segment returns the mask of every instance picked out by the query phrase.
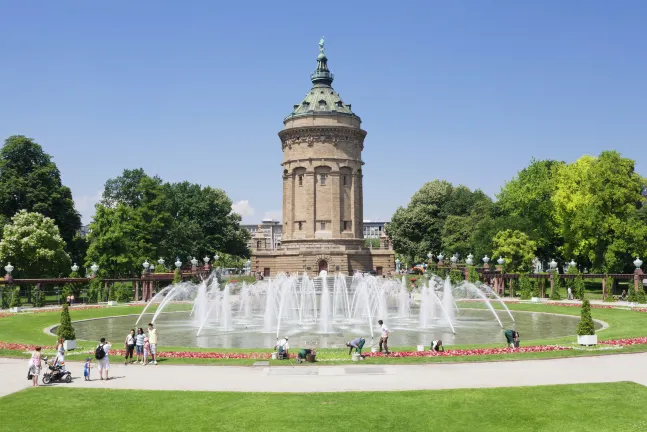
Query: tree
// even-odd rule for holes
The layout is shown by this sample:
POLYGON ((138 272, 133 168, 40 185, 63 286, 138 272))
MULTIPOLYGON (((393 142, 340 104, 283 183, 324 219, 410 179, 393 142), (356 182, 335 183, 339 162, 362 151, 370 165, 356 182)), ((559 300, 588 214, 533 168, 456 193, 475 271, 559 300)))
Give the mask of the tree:
POLYGON ((493 240, 493 244, 494 248, 493 253, 493 257, 502 256, 506 261, 506 270, 510 272, 526 273, 530 271, 532 266, 532 261, 535 256, 536 247, 536 243, 528 238, 525 233, 515 230, 507 230, 498 232, 493 240))
POLYGON ((606 291, 605 296, 603 300, 606 302, 615 302, 615 299, 613 295, 613 287, 614 281, 612 277, 606 276, 605 277, 605 281, 606 291))
POLYGON ((550 297, 551 300, 560 300, 561 298, 559 291, 561 280, 559 273, 557 269, 553 270, 552 271, 553 283, 551 288, 550 297))
POLYGON ((32 139, 19 135, 7 138, 4 145, 0 151, 0 213, 4 218, 5 222, 22 210, 40 213, 54 220, 59 229, 61 235, 68 247, 68 252, 72 252, 75 244, 71 241, 80 228, 81 224, 80 215, 75 209, 70 189, 62 185, 60 172, 50 156, 32 139))
POLYGON ((643 180, 634 170, 635 161, 622 157, 616 151, 604 151, 599 157, 583 156, 574 163, 562 166, 557 170, 556 181, 556 190, 552 200, 555 206, 555 216, 564 244, 561 250, 563 256, 574 257, 579 262, 594 271, 611 272, 631 271, 631 256, 644 255, 647 251, 647 225, 640 217, 639 208, 644 200, 642 196, 643 180))
POLYGON ((532 284, 528 276, 524 275, 520 277, 519 282, 520 298, 523 300, 529 300, 531 297, 533 293, 533 289, 532 284))
POLYGON ((576 277, 575 278, 573 286, 574 287, 573 292, 573 293, 578 299, 583 300, 585 299, 585 284, 581 274, 578 273, 576 277))
POLYGON ((53 219, 46 217, 39 213, 28 212, 22 209, 12 219, 12 223, 4 226, 3 237, 0 243, 0 262, 13 262, 15 267, 14 275, 24 278, 35 278, 58 277, 71 265, 69 256, 65 250, 65 244, 53 219))
MULTIPOLYGON (((554 217, 554 203, 552 199, 556 189, 555 174, 565 163, 551 160, 544 160, 538 161, 533 159, 529 166, 518 172, 517 176, 502 187, 501 191, 497 196, 497 204, 500 210, 501 216, 518 217, 524 221, 524 226, 521 230, 537 243, 537 256, 543 260, 547 260, 555 256, 556 250, 561 244, 561 238, 558 231, 558 227, 554 217)), ((508 228, 516 229, 508 225, 508 228)))
POLYGON ((178 268, 176 268, 174 272, 173 282, 171 283, 176 284, 183 282, 182 281, 182 277, 181 270, 178 268))
POLYGON ((57 336, 66 340, 76 340, 74 328, 72 326, 68 306, 66 303, 63 303, 60 324, 57 329, 57 336))
POLYGON ((240 227, 240 216, 232 212, 232 203, 223 190, 187 183, 163 183, 159 177, 150 177, 141 169, 124 171, 121 176, 107 181, 101 204, 96 206, 97 211, 92 223, 86 262, 88 266, 95 261, 102 269, 104 274, 115 276, 135 275, 140 271, 142 262, 160 257, 173 261, 178 257, 185 259, 190 256, 212 255, 215 251, 221 251, 237 256, 249 256, 247 245, 249 233, 240 227))
MULTIPOLYGON (((428 252, 436 253, 441 252, 443 247, 465 249, 465 243, 458 241, 461 235, 466 233, 465 228, 467 223, 475 225, 489 214, 492 204, 491 199, 479 190, 471 191, 465 186, 454 187, 450 182, 435 180, 426 183, 412 197, 407 207, 401 207, 397 209, 386 229, 395 250, 406 258, 410 262, 425 261, 428 252), (470 221, 452 218, 446 230, 445 225, 449 216, 468 217, 470 221)), ((450 249, 443 251, 447 254, 452 254, 459 251, 450 249)))
POLYGON ((588 335, 595 335, 595 330, 594 323, 591 315, 591 311, 590 304, 588 300, 584 300, 581 307, 581 317, 577 327, 577 334, 581 336, 588 335))
POLYGON ((20 295, 20 288, 16 286, 13 290, 11 301, 9 306, 12 308, 21 307, 22 303, 20 295))

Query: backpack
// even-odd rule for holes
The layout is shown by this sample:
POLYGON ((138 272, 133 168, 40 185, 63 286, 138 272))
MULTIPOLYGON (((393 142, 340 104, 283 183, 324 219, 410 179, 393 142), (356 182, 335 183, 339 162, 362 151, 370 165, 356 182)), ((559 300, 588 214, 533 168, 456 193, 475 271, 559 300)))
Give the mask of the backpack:
POLYGON ((105 353, 103 346, 104 345, 99 345, 95 350, 95 358, 98 360, 100 360, 104 358, 106 354, 105 353))

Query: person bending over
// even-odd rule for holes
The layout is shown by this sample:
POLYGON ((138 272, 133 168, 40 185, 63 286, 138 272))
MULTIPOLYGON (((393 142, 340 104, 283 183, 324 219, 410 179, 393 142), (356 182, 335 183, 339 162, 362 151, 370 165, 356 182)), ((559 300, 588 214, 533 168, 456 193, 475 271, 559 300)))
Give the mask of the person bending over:
POLYGON ((433 342, 432 340, 431 349, 432 351, 441 352, 445 352, 442 340, 434 340, 433 342))
POLYGON ((308 355, 316 356, 316 350, 312 349, 302 349, 298 352, 297 363, 300 363, 308 361, 307 360, 308 355))
POLYGON ((277 341, 277 343, 275 347, 277 349, 278 355, 278 359, 280 360, 289 358, 289 348, 288 337, 284 337, 283 339, 277 341))
POLYGON ((520 336, 518 332, 514 330, 507 330, 504 332, 507 342, 508 346, 511 348, 519 348, 520 340, 520 336))
POLYGON ((349 355, 351 355, 353 349, 355 349, 357 353, 361 354, 362 349, 365 343, 365 339, 363 338, 356 338, 346 343, 346 346, 349 347, 349 355))

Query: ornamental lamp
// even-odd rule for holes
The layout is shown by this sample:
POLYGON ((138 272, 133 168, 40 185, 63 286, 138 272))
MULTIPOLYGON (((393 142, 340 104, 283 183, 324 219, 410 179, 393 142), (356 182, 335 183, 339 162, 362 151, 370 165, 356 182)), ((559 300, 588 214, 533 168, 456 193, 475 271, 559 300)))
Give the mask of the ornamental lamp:
POLYGON ((473 256, 471 253, 467 256, 466 263, 466 264, 471 266, 473 263, 473 256))
POLYGON ((159 266, 164 266, 165 262, 165 260, 164 259, 160 257, 157 262, 158 262, 159 266))
POLYGON ((176 260, 174 264, 175 264, 176 268, 180 269, 179 268, 181 267, 182 263, 179 258, 180 257, 176 257, 176 260))
POLYGON ((436 257, 440 260, 438 261, 442 261, 444 257, 445 256, 441 253, 436 257))
POLYGON ((190 261, 193 267, 197 266, 198 262, 198 261, 194 256, 190 261))
POLYGON ((482 261, 485 263, 483 264, 488 264, 490 260, 490 259, 486 254, 482 259, 482 261))
POLYGON ((454 254, 450 259, 451 263, 455 264, 458 260, 458 258, 457 254, 454 254))
POLYGON ((148 270, 150 268, 150 264, 146 259, 145 262, 142 264, 144 268, 148 270))
POLYGON ((498 264, 502 266, 503 264, 504 266, 505 260, 506 259, 504 259, 500 256, 498 260, 497 261, 498 264))
POLYGON ((203 260, 206 266, 206 263, 207 265, 210 260, 210 257, 209 256, 205 256, 203 259, 203 260))
POLYGON ((576 263, 573 259, 569 262, 569 266, 572 267, 576 267, 577 264, 576 263))
POLYGON ((428 252, 427 256, 430 261, 433 257, 433 254, 430 252, 428 252))
POLYGON ((557 265, 557 263, 553 258, 550 263, 549 264, 549 265, 552 270, 556 269, 557 265))
POLYGON ((636 257, 636 261, 635 259, 633 263, 635 265, 636 269, 640 269, 641 265, 642 267, 643 261, 638 257, 636 257))
POLYGON ((4 268, 8 275, 9 273, 9 276, 14 269, 14 265, 13 267, 9 261, 8 263, 4 268))
POLYGON ((79 270, 79 266, 75 263, 71 267, 72 272, 77 272, 79 270))
POLYGON ((93 263, 93 264, 90 268, 93 274, 96 274, 99 268, 99 266, 95 263, 93 263))

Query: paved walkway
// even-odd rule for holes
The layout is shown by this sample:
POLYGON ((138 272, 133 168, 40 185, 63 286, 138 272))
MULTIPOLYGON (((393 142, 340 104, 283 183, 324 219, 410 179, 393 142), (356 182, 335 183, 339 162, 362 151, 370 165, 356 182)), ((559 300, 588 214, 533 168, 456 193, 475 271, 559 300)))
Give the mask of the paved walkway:
MULTIPOLYGON (((249 392, 320 392, 426 390, 461 388, 480 388, 632 381, 647 386, 647 376, 642 369, 647 362, 647 353, 635 354, 544 360, 451 364, 399 365, 366 365, 326 366, 304 365, 273 367, 197 366, 168 365, 150 366, 113 364, 109 381, 99 381, 96 369, 90 382, 84 382, 82 375, 82 363, 67 363, 74 376, 73 383, 54 385, 84 388, 98 388, 160 390, 234 391, 249 392)), ((30 386, 26 378, 27 360, 0 358, 0 397, 30 386)))

